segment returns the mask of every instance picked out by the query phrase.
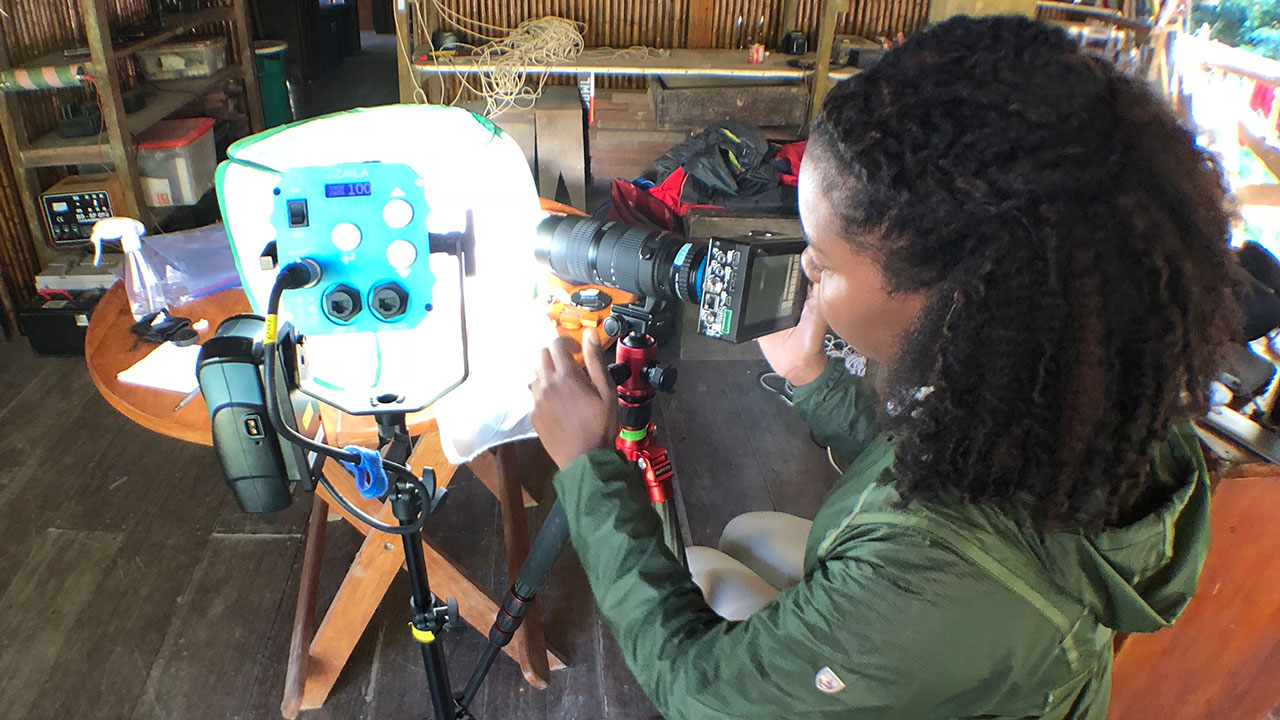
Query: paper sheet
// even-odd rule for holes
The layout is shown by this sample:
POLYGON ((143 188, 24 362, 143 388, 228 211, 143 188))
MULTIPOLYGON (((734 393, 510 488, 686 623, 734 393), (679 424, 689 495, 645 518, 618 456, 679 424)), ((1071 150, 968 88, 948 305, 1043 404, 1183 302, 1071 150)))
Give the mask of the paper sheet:
POLYGON ((129 368, 117 374, 117 378, 123 382, 148 387, 182 393, 188 393, 197 389, 198 385, 196 367, 201 347, 197 345, 181 347, 167 341, 129 368))

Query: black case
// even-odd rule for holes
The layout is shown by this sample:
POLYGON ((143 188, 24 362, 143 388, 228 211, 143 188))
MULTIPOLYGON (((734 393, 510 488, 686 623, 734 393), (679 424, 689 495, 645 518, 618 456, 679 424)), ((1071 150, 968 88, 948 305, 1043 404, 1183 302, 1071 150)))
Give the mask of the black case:
POLYGON ((102 295, 101 291, 81 292, 74 300, 47 300, 39 298, 21 307, 18 312, 22 333, 27 336, 35 353, 44 356, 70 356, 83 355, 87 328, 94 308, 102 295))

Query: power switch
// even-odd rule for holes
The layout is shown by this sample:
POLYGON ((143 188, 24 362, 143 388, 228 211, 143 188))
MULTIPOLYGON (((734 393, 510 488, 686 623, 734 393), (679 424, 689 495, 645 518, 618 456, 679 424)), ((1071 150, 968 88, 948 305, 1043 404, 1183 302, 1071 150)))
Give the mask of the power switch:
POLYGON ((297 200, 288 200, 287 205, 289 224, 290 228, 306 227, 309 223, 307 207, 307 202, 304 198, 297 200))

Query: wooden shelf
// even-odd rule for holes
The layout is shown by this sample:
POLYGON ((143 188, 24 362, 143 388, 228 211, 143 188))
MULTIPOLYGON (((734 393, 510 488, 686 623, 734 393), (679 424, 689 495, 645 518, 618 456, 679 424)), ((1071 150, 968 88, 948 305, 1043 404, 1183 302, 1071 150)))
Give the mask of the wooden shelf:
MULTIPOLYGON (((116 57, 121 57, 157 46, 186 32, 213 23, 233 20, 230 7, 213 7, 190 13, 177 13, 166 16, 173 21, 170 26, 151 36, 113 48, 113 52, 116 57)), ((50 66, 67 66, 82 65, 96 73, 100 72, 91 58, 69 59, 60 51, 55 51, 24 63, 22 67, 28 69, 37 69, 50 66)))
MULTIPOLYGON (((600 75, 645 76, 687 76, 803 80, 814 74, 815 70, 792 67, 786 63, 794 59, 813 62, 816 55, 795 56, 773 53, 761 64, 748 64, 747 59, 748 50, 707 50, 673 49, 663 56, 637 58, 628 53, 606 53, 590 50, 583 52, 574 62, 549 65, 530 65, 520 68, 531 73, 546 71, 553 74, 595 73, 600 75)), ((419 62, 416 52, 412 69, 419 74, 460 74, 476 72, 485 69, 475 58, 462 56, 436 61, 419 62)), ((848 67, 830 70, 832 80, 843 80, 859 71, 848 67)))
POLYGON ((202 9, 192 13, 175 13, 167 15, 171 22, 170 26, 149 37, 115 48, 114 51, 117 56, 127 55, 159 45, 179 35, 199 27, 213 23, 233 20, 232 8, 227 6, 202 9))
MULTIPOLYGON (((241 76, 241 67, 231 65, 215 75, 207 78, 161 82, 153 84, 146 108, 126 117, 125 123, 130 135, 136 136, 209 90, 230 79, 241 76)), ((63 138, 54 133, 49 133, 36 140, 30 146, 20 150, 19 157, 24 168, 110 162, 105 134, 80 138, 63 138)))

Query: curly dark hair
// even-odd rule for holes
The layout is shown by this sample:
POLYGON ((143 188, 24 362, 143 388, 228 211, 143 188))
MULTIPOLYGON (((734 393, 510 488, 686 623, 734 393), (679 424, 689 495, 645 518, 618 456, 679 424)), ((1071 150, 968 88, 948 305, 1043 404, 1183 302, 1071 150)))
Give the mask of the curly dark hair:
POLYGON ((1203 411, 1221 351, 1239 321, 1231 290, 1240 273, 1227 249, 1231 219, 1220 169, 1163 101, 1104 61, 1084 54, 1060 29, 1012 16, 951 19, 907 41, 872 68, 834 87, 811 131, 810 145, 846 240, 881 264, 888 293, 925 291, 926 307, 905 336, 888 376, 891 429, 897 434, 895 483, 904 500, 956 500, 1024 509, 1041 530, 1092 530, 1129 523, 1169 495, 1150 468, 1150 451, 1178 420, 1203 411))

